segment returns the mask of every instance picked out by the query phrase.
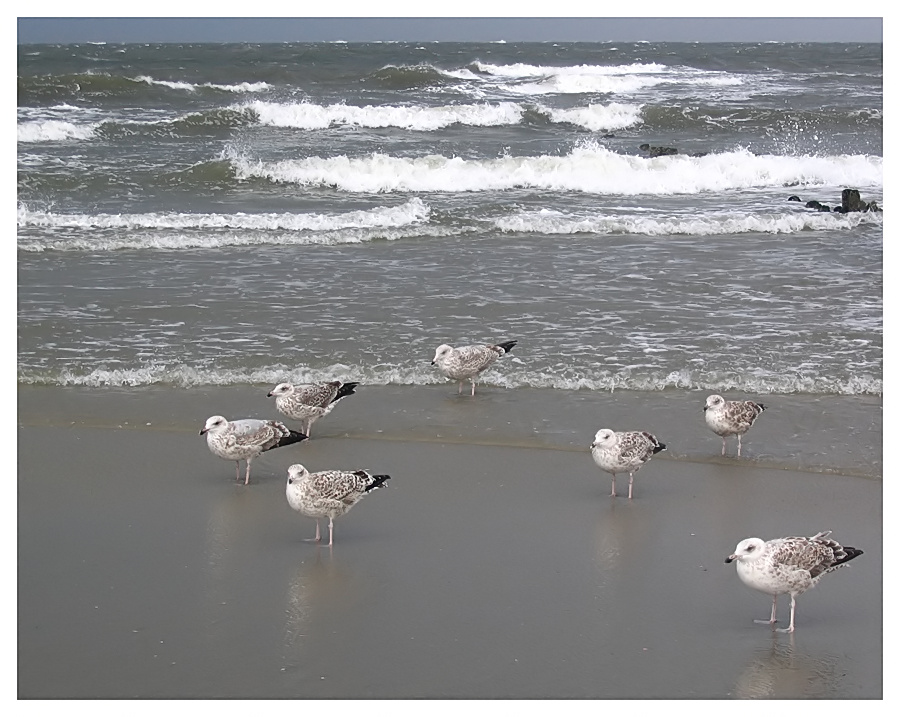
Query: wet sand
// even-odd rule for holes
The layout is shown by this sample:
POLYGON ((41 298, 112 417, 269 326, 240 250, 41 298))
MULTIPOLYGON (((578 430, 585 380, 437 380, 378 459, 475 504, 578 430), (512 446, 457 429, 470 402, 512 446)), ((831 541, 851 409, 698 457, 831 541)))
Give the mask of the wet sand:
MULTIPOLYGON (((702 424, 703 393, 634 394, 482 389, 473 401, 443 386, 362 388, 314 426, 312 440, 264 454, 254 461, 250 486, 235 483, 234 464, 212 456, 197 432, 209 415, 278 417, 264 387, 102 389, 18 388, 18 698, 882 698, 882 508, 880 400, 777 397, 745 440, 746 458, 719 457, 720 441, 702 424), (770 599, 745 587, 724 560, 741 538, 809 535, 825 529, 866 553, 798 599, 797 631, 788 636, 752 622, 768 615, 770 599), (283 495, 287 467, 297 461, 311 469, 364 467, 393 477, 336 522, 334 548, 314 545, 315 522, 291 511, 283 495), (603 426, 650 429, 670 446, 635 475, 635 500, 624 499, 628 477, 619 480, 619 498, 609 498, 610 480, 593 463, 586 445, 603 426)), ((788 599, 780 598, 779 619, 788 620, 788 599)))

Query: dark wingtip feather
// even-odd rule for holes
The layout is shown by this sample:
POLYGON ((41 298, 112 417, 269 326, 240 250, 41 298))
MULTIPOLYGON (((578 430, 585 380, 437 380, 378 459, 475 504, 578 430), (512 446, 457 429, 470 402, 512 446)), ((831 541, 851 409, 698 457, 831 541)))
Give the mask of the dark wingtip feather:
POLYGON ((354 395, 356 387, 360 384, 357 382, 348 382, 341 385, 335 397, 332 401, 332 404, 343 398, 350 395, 354 395))
POLYGON ((291 428, 288 428, 288 435, 283 436, 273 443, 267 448, 263 448, 263 451, 270 451, 274 448, 279 448, 303 441, 310 437, 291 428))
POLYGON ((307 435, 301 432, 290 429, 289 431, 289 435, 281 438, 273 447, 280 447, 300 442, 307 439, 307 435))
POLYGON ((844 564, 857 557, 863 554, 863 550, 850 547, 846 546, 842 546, 843 550, 846 555, 842 558, 834 563, 834 567, 835 566, 844 564))
POLYGON ((385 484, 388 479, 392 476, 384 474, 379 475, 372 475, 372 482, 366 487, 365 492, 369 492, 370 491, 378 488, 385 484))

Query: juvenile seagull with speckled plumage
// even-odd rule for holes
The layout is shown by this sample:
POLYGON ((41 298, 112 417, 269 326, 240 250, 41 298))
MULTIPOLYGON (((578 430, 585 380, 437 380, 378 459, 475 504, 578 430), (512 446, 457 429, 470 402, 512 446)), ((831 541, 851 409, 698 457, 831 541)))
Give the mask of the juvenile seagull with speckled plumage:
POLYGON ((446 344, 439 346, 431 363, 437 366, 444 375, 459 382, 458 394, 461 394, 463 382, 468 379, 472 384, 471 395, 475 396, 475 377, 482 372, 500 357, 510 352, 518 341, 512 340, 493 345, 483 344, 466 346, 454 348, 446 344))
POLYGON ((353 395, 358 383, 354 382, 343 383, 339 380, 325 383, 301 384, 281 383, 268 393, 267 397, 275 397, 277 410, 292 419, 302 421, 302 432, 310 436, 313 422, 329 414, 337 403, 346 396, 353 395))
POLYGON ((289 466, 286 488, 286 496, 290 507, 305 515, 316 519, 316 530, 315 543, 321 541, 319 522, 321 518, 329 517, 329 546, 333 545, 333 519, 345 514, 367 493, 382 486, 391 477, 387 475, 373 475, 363 470, 350 471, 330 470, 311 473, 300 463, 289 466))
POLYGON ((212 453, 224 459, 236 461, 236 477, 240 481, 239 460, 246 460, 245 486, 249 483, 250 467, 253 458, 265 451, 303 441, 308 437, 304 434, 288 428, 282 423, 274 420, 244 419, 229 421, 221 415, 208 418, 203 428, 199 432, 200 436, 206 434, 208 447, 212 453))
POLYGON ((612 474, 612 488, 611 497, 616 497, 616 473, 629 472, 629 485, 628 498, 632 500, 633 475, 658 452, 665 450, 666 445, 659 442, 656 437, 645 431, 616 432, 610 429, 601 429, 596 434, 590 447, 593 459, 602 470, 612 474))
POLYGON ((749 430, 762 412, 766 410, 766 406, 749 400, 741 401, 726 401, 721 395, 710 395, 706 400, 704 408, 706 423, 713 432, 722 437, 722 455, 726 455, 726 436, 737 435, 737 457, 741 456, 741 436, 749 430))
POLYGON ((811 537, 789 537, 765 541, 758 538, 747 538, 738 543, 734 553, 725 559, 726 564, 737 560, 737 572, 742 582, 752 588, 772 596, 771 617, 767 620, 753 620, 757 623, 773 625, 776 621, 776 604, 778 595, 791 594, 790 625, 786 628, 776 628, 780 632, 794 632, 794 625, 796 597, 816 585, 823 576, 862 554, 862 550, 843 546, 828 537, 832 531, 823 531, 811 537))

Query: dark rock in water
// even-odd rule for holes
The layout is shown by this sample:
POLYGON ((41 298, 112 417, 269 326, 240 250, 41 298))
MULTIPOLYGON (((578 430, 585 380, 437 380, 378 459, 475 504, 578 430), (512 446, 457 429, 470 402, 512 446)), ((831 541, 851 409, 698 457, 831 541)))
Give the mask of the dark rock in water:
POLYGON ((868 204, 863 202, 862 202, 859 191, 855 189, 846 188, 842 191, 841 198, 841 207, 843 212, 862 211, 868 208, 868 204))
POLYGON ((673 155, 678 154, 678 149, 670 147, 652 146, 646 143, 639 146, 640 151, 648 152, 650 157, 655 157, 667 155, 673 155))
POLYGON ((841 200, 841 213, 854 212, 862 212, 867 211, 880 212, 880 209, 875 202, 868 203, 861 200, 860 194, 857 189, 846 188, 842 191, 841 200))
MULTIPOLYGON (((838 213, 859 212, 880 212, 882 211, 875 202, 869 203, 862 201, 858 190, 849 188, 845 188, 842 192, 841 201, 841 206, 835 206, 833 211, 838 213)), ((827 205, 823 204, 816 200, 810 200, 804 204, 808 208, 827 212, 833 210, 827 205)), ((801 202, 802 200, 797 195, 791 195, 787 200, 801 202)))

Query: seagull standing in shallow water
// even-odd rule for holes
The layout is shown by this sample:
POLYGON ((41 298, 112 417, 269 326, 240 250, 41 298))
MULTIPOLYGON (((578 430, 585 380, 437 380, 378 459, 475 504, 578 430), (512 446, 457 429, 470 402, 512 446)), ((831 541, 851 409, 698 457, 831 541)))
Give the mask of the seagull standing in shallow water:
POLYGON ((229 421, 221 415, 208 418, 203 428, 199 431, 200 435, 206 435, 208 447, 212 453, 224 459, 236 461, 236 479, 240 481, 239 463, 242 459, 246 461, 245 485, 249 484, 250 466, 253 458, 268 450, 302 441, 308 438, 305 434, 289 429, 282 423, 274 420, 244 419, 229 421))
POLYGON ((431 363, 437 366, 444 375, 459 382, 458 394, 461 394, 463 382, 468 379, 472 384, 471 395, 475 396, 475 377, 483 371, 501 356, 509 353, 516 344, 517 340, 512 340, 493 345, 483 344, 466 346, 454 348, 446 344, 439 346, 431 363))
POLYGON ((611 497, 616 496, 616 473, 629 472, 629 485, 628 498, 632 500, 633 475, 658 452, 665 450, 666 445, 659 442, 656 437, 645 431, 616 432, 610 429, 601 429, 596 434, 590 447, 594 462, 603 470, 612 474, 612 488, 611 497))
POLYGON ((305 515, 316 519, 316 531, 315 542, 321 542, 319 519, 329 517, 329 546, 333 545, 333 519, 345 514, 368 492, 378 488, 390 479, 390 475, 373 475, 363 470, 352 471, 330 470, 311 473, 301 463, 289 466, 286 488, 287 501, 291 507, 305 515))
POLYGON ((790 623, 787 628, 776 628, 780 632, 794 632, 796 597, 817 584, 821 577, 862 554, 862 550, 843 546, 828 537, 832 531, 823 531, 811 537, 789 537, 765 541, 758 538, 747 538, 738 543, 734 552, 724 562, 729 563, 737 561, 737 572, 742 582, 752 588, 772 596, 772 608, 769 620, 753 620, 757 623, 770 625, 776 623, 776 604, 778 595, 791 594, 791 610, 790 623))
POLYGON ((312 423, 328 414, 341 399, 354 393, 358 383, 354 382, 343 383, 339 381, 316 384, 302 384, 280 383, 267 396, 276 398, 276 406, 279 411, 290 418, 304 422, 301 431, 310 437, 312 423))
POLYGON ((737 435, 738 446, 737 457, 741 456, 741 436, 748 431, 762 412, 766 410, 766 406, 752 401, 726 401, 721 395, 710 395, 706 400, 704 408, 706 423, 713 432, 722 437, 722 455, 726 455, 726 436, 737 435))

